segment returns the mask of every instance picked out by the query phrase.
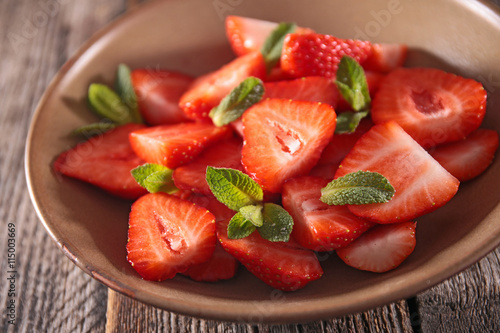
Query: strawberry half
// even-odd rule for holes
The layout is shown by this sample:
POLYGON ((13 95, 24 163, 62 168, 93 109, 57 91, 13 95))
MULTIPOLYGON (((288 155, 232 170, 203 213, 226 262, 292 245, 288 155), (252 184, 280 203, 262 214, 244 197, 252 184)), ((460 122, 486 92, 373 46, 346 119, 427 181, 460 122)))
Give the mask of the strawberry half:
POLYGON ((478 176, 486 170, 492 162, 499 145, 498 133, 494 130, 484 129, 478 129, 463 140, 441 145, 433 148, 430 153, 444 168, 461 181, 466 181, 474 178, 478 176))
POLYGON ((209 119, 208 115, 212 108, 218 105, 220 101, 245 79, 251 76, 263 79, 266 75, 266 67, 264 59, 260 52, 253 52, 241 57, 239 57, 215 71, 197 78, 186 92, 180 98, 179 105, 190 119, 209 119))
POLYGON ((138 184, 132 176, 130 171, 145 162, 134 153, 128 141, 128 136, 132 131, 143 129, 144 125, 132 124, 117 127, 101 135, 93 137, 86 141, 77 145, 73 148, 62 153, 58 157, 54 162, 53 166, 54 170, 66 176, 78 179, 84 181, 100 188, 116 196, 127 199, 135 199, 148 192, 138 184))
POLYGON ((408 48, 406 44, 373 43, 371 53, 363 64, 364 69, 369 71, 373 71, 387 73, 399 67, 403 66, 407 58, 408 48))
POLYGON ((180 73, 172 71, 147 69, 136 69, 131 72, 132 85, 137 96, 137 101, 140 112, 145 121, 150 125, 172 124, 187 121, 188 119, 184 112, 179 106, 179 100, 182 95, 188 88, 194 79, 190 76, 180 73))
POLYGON ((173 169, 183 164, 190 162, 206 148, 216 142, 231 136, 232 132, 230 126, 217 127, 212 124, 206 123, 181 123, 177 124, 156 126, 134 131, 130 134, 129 138, 133 151, 144 160, 149 163, 161 164, 173 169))
POLYGON ((283 206, 290 214, 293 218, 294 224, 292 235, 297 242, 306 248, 316 251, 331 251, 345 246, 354 240, 371 227, 373 223, 352 214, 346 206, 342 206, 328 205, 320 201, 321 193, 321 189, 328 184, 328 180, 316 177, 304 176, 288 180, 283 186, 282 202, 283 206))
POLYGON ((281 58, 281 66, 284 71, 295 77, 312 76, 324 76, 328 78, 335 78, 337 69, 341 59, 345 55, 352 57, 361 64, 367 59, 371 52, 371 43, 366 41, 337 38, 331 35, 319 34, 308 34, 302 35, 294 33, 287 35, 284 41, 281 58))
POLYGON ((215 223, 215 217, 205 208, 196 205, 188 201, 161 192, 148 194, 138 199, 132 206, 129 218, 129 223, 127 249, 127 259, 143 279, 147 280, 160 281, 174 277, 178 273, 185 272, 189 267, 207 261, 212 255, 216 246, 215 223))
POLYGON ((348 265, 357 269, 380 273, 389 271, 399 266, 414 250, 416 243, 415 232, 416 222, 403 222, 386 225, 379 225, 374 227, 366 232, 353 242, 345 247, 337 250, 338 256, 348 265))
MULTIPOLYGON (((278 23, 269 21, 246 17, 230 15, 226 17, 225 24, 226 34, 234 53, 238 56, 242 56, 251 52, 260 51, 266 40, 270 34, 278 25, 278 23)), ((313 33, 314 31, 308 28, 297 27, 295 32, 300 34, 313 33)))
POLYGON ((206 181, 206 172, 207 166, 227 168, 238 169, 236 170, 245 171, 241 162, 241 153, 242 141, 238 138, 232 138, 231 140, 227 140, 208 148, 204 151, 194 160, 190 163, 175 169, 173 175, 174 182, 177 188, 182 189, 191 190, 195 192, 204 194, 211 195, 212 193, 206 181))
POLYGON ((400 68, 389 73, 381 83, 373 101, 371 113, 373 121, 377 124, 391 120, 395 121, 423 147, 428 148, 439 144, 463 139, 470 133, 478 128, 483 120, 486 108, 486 91, 480 83, 474 80, 465 78, 436 69, 428 68, 400 68))
POLYGON ((332 107, 326 104, 310 102, 279 99, 267 99, 256 104, 245 111, 242 118, 243 124, 244 144, 242 150, 242 162, 248 174, 258 182, 264 190, 276 193, 281 191, 282 184, 288 179, 296 176, 305 175, 311 170, 318 160, 323 149, 332 137, 336 123, 336 115, 332 107))
POLYGON ((262 238, 257 231, 253 232, 250 236, 240 239, 229 239, 227 235, 227 223, 222 223, 217 226, 217 234, 220 242, 226 251, 233 255, 253 274, 271 287, 285 291, 292 291, 302 288, 309 283, 321 277, 323 273, 321 266, 314 252, 303 248, 291 240, 288 242, 271 242, 262 238))
POLYGON ((395 193, 390 202, 359 205, 348 205, 349 209, 356 215, 366 218, 379 223, 391 223, 410 220, 441 207, 451 199, 457 191, 459 186, 459 181, 448 172, 435 160, 395 122, 388 122, 383 124, 375 125, 359 139, 350 152, 342 162, 336 173, 335 179, 360 170, 377 172, 385 176, 390 183, 395 189, 395 193))

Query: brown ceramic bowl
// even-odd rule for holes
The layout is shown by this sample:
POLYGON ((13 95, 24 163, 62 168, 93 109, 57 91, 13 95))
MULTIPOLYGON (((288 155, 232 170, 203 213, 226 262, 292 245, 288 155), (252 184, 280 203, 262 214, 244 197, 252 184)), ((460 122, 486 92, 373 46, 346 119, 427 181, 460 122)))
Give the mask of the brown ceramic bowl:
POLYGON ((179 70, 196 75, 215 69, 233 57, 225 37, 223 17, 228 14, 241 15, 275 21, 292 21, 320 32, 333 34, 345 38, 368 38, 372 41, 406 43, 411 47, 407 66, 431 66, 441 68, 483 81, 489 95, 488 110, 483 127, 500 130, 500 113, 496 112, 500 101, 500 19, 498 9, 478 1, 390 0, 345 1, 341 0, 278 1, 258 0, 169 0, 149 2, 118 20, 92 38, 60 71, 41 100, 31 126, 26 154, 27 176, 32 199, 42 222, 63 252, 84 271, 111 288, 144 302, 172 311, 193 316, 233 321, 260 322, 299 322, 339 316, 371 308, 414 295, 463 270, 494 249, 500 242, 500 192, 498 188, 500 176, 500 159, 496 160, 483 175, 471 182, 462 184, 458 194, 444 207, 418 220, 416 251, 398 268, 385 274, 363 272, 347 267, 334 254, 321 256, 325 276, 297 292, 283 293, 275 291, 242 269, 235 279, 218 283, 198 283, 182 276, 160 283, 142 281, 126 260, 127 219, 130 203, 113 198, 97 189, 78 181, 59 177, 51 172, 51 163, 59 153, 75 144, 68 131, 88 122, 88 112, 84 97, 90 82, 111 82, 118 63, 126 63, 132 67, 159 67, 179 70))

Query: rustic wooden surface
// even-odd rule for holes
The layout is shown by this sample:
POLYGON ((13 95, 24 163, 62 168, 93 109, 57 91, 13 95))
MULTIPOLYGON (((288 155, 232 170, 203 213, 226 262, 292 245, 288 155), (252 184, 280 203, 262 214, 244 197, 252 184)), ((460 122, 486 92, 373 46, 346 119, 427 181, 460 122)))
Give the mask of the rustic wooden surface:
POLYGON ((0 97, 2 108, 0 115, 0 197, 0 246, 1 252, 0 269, 0 332, 403 332, 500 332, 500 248, 460 274, 413 298, 354 315, 322 321, 293 325, 254 325, 209 321, 179 315, 148 306, 111 291, 84 273, 62 254, 38 220, 27 191, 23 161, 26 136, 31 117, 38 101, 51 79, 63 64, 93 33, 141 1, 137 0, 1 0, 0 5, 0 97), (15 227, 15 278, 13 291, 9 279, 11 270, 8 265, 8 225, 15 227), (9 303, 15 301, 15 325, 9 324, 9 303))

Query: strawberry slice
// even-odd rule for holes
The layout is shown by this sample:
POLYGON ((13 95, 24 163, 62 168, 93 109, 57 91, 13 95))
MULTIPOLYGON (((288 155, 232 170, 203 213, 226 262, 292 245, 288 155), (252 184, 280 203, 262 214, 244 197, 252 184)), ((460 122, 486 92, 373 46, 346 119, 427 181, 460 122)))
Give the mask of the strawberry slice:
POLYGON ((328 104, 335 108, 340 95, 334 82, 330 79, 318 76, 316 77, 311 76, 298 79, 269 82, 264 83, 264 88, 265 92, 262 99, 271 98, 277 98, 298 100, 325 103, 328 104))
POLYGON ((371 43, 367 41, 344 39, 337 38, 331 35, 319 34, 308 34, 302 35, 294 33, 287 35, 284 41, 281 58, 281 66, 284 71, 295 77, 312 76, 324 76, 328 78, 335 78, 337 69, 342 56, 346 55, 356 59, 361 65, 367 59, 371 52, 371 43))
MULTIPOLYGON (((260 51, 266 40, 270 34, 278 25, 278 23, 254 18, 231 15, 226 17, 225 23, 226 35, 234 52, 238 57, 256 51, 260 51)), ((314 31, 308 28, 297 27, 295 32, 300 34, 313 33, 314 31)))
POLYGON ((195 160, 190 163, 180 167, 174 170, 173 177, 174 182, 177 188, 182 189, 191 190, 195 192, 204 194, 211 195, 212 193, 206 181, 206 172, 207 166, 227 168, 238 169, 236 170, 245 171, 241 162, 241 153, 242 141, 238 138, 232 138, 232 139, 224 141, 216 145, 211 146, 201 153, 195 160))
POLYGON ((264 190, 275 193, 280 192, 284 181, 295 176, 305 175, 311 170, 318 160, 323 149, 332 137, 336 123, 336 115, 332 107, 326 104, 310 102, 279 99, 268 99, 257 103, 243 113, 243 124, 244 144, 242 150, 242 162, 248 174, 258 182, 264 190))
POLYGON ((162 164, 172 169, 191 161, 207 147, 218 141, 222 140, 231 136, 232 132, 229 126, 217 127, 208 123, 179 123, 179 124, 155 126, 135 131, 130 134, 129 138, 132 148, 136 154, 148 163, 162 164))
POLYGON ((126 199, 135 199, 148 192, 138 184, 132 176, 130 171, 145 162, 134 153, 128 141, 128 136, 132 131, 143 129, 144 125, 132 124, 117 127, 101 135, 93 137, 60 154, 54 162, 53 167, 55 171, 69 177, 78 179, 94 185, 116 196, 126 199))
POLYGON ((132 85, 137 96, 137 101, 140 112, 145 121, 150 125, 156 125, 177 123, 187 121, 188 118, 178 104, 181 96, 189 87, 194 79, 190 76, 180 73, 172 71, 148 69, 136 69, 131 72, 132 85))
POLYGON ((183 274, 196 281, 205 282, 214 282, 231 279, 236 275, 239 267, 239 263, 232 255, 225 251, 220 242, 217 242, 215 249, 211 257, 207 261, 200 264, 194 265, 189 268, 183 274))
POLYGON ((262 238, 258 232, 253 232, 250 236, 240 239, 229 239, 227 235, 227 223, 222 223, 217 225, 217 234, 220 242, 226 251, 234 256, 253 274, 271 287, 285 291, 293 291, 304 287, 309 283, 321 277, 323 273, 321 266, 314 252, 303 248, 297 244, 292 240, 288 242, 271 242, 262 238))
POLYGON ((382 82, 372 104, 372 119, 377 124, 392 120, 396 121, 409 134, 419 143, 426 148, 439 144, 463 139, 469 134, 480 126, 486 110, 486 91, 479 82, 436 69, 428 68, 400 68, 389 73, 382 82))
POLYGON ((348 265, 357 269, 380 273, 389 271, 399 266, 414 250, 416 243, 415 232, 416 226, 416 222, 403 222, 387 225, 379 225, 374 227, 366 232, 357 239, 347 246, 336 251, 339 257, 348 265))
POLYGON ((356 215, 367 218, 378 223, 391 223, 410 220, 441 207, 451 199, 457 191, 459 186, 459 181, 448 172, 435 160, 395 122, 388 122, 383 124, 375 125, 359 139, 350 152, 342 162, 336 173, 335 178, 341 177, 358 170, 377 172, 386 177, 395 190, 395 194, 389 202, 359 205, 348 205, 349 209, 356 215))
POLYGON ((264 59, 260 52, 253 52, 241 57, 236 58, 236 59, 215 71, 204 75, 196 79, 191 86, 180 98, 179 105, 190 119, 209 119, 208 115, 211 109, 220 103, 220 101, 246 78, 251 76, 263 79, 266 75, 266 67, 264 59))
POLYGON ((373 71, 387 73, 399 67, 403 66, 405 62, 407 57, 408 49, 407 45, 403 44, 399 44, 377 43, 373 43, 371 53, 363 64, 364 69, 369 71, 373 71))
POLYGON ((478 176, 486 170, 492 162, 499 145, 498 133, 494 130, 486 129, 478 129, 470 134, 468 137, 463 140, 441 145, 433 148, 430 153, 444 168, 461 181, 466 181, 474 178, 478 176))
POLYGON ((292 235, 297 242, 306 248, 316 251, 331 251, 345 246, 354 240, 371 227, 373 223, 352 214, 346 206, 330 206, 320 201, 321 193, 321 189, 328 184, 328 180, 316 177, 306 176, 289 179, 283 186, 282 202, 283 206, 290 214, 293 218, 294 224, 292 235))
POLYGON ((127 259, 143 279, 148 280, 160 281, 174 277, 178 273, 182 273, 192 266, 207 261, 212 255, 216 246, 215 223, 215 217, 207 209, 180 198, 159 192, 148 194, 138 199, 132 206, 129 218, 129 223, 127 249, 127 259))

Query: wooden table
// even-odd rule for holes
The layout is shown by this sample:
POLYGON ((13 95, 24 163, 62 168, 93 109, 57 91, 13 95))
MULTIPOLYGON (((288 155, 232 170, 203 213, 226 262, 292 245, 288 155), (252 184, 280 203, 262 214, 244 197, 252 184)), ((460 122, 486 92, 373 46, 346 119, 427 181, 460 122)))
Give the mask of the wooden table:
POLYGON ((0 114, 0 209, 1 222, 0 241, 1 256, 0 297, 1 312, 0 332, 210 332, 457 332, 500 332, 500 248, 463 272, 434 287, 411 298, 353 315, 316 322, 285 325, 253 325, 212 321, 188 317, 153 308, 113 292, 81 271, 59 250, 39 221, 30 200, 26 185, 23 160, 26 136, 32 114, 41 96, 52 78, 65 61, 96 31, 141 1, 127 0, 37 0, 1 0, 0 5, 0 99, 2 107, 0 114), (16 262, 15 297, 10 296, 7 230, 9 225, 15 227, 15 246, 16 262), (15 325, 8 324, 8 303, 12 298, 16 302, 15 325))

